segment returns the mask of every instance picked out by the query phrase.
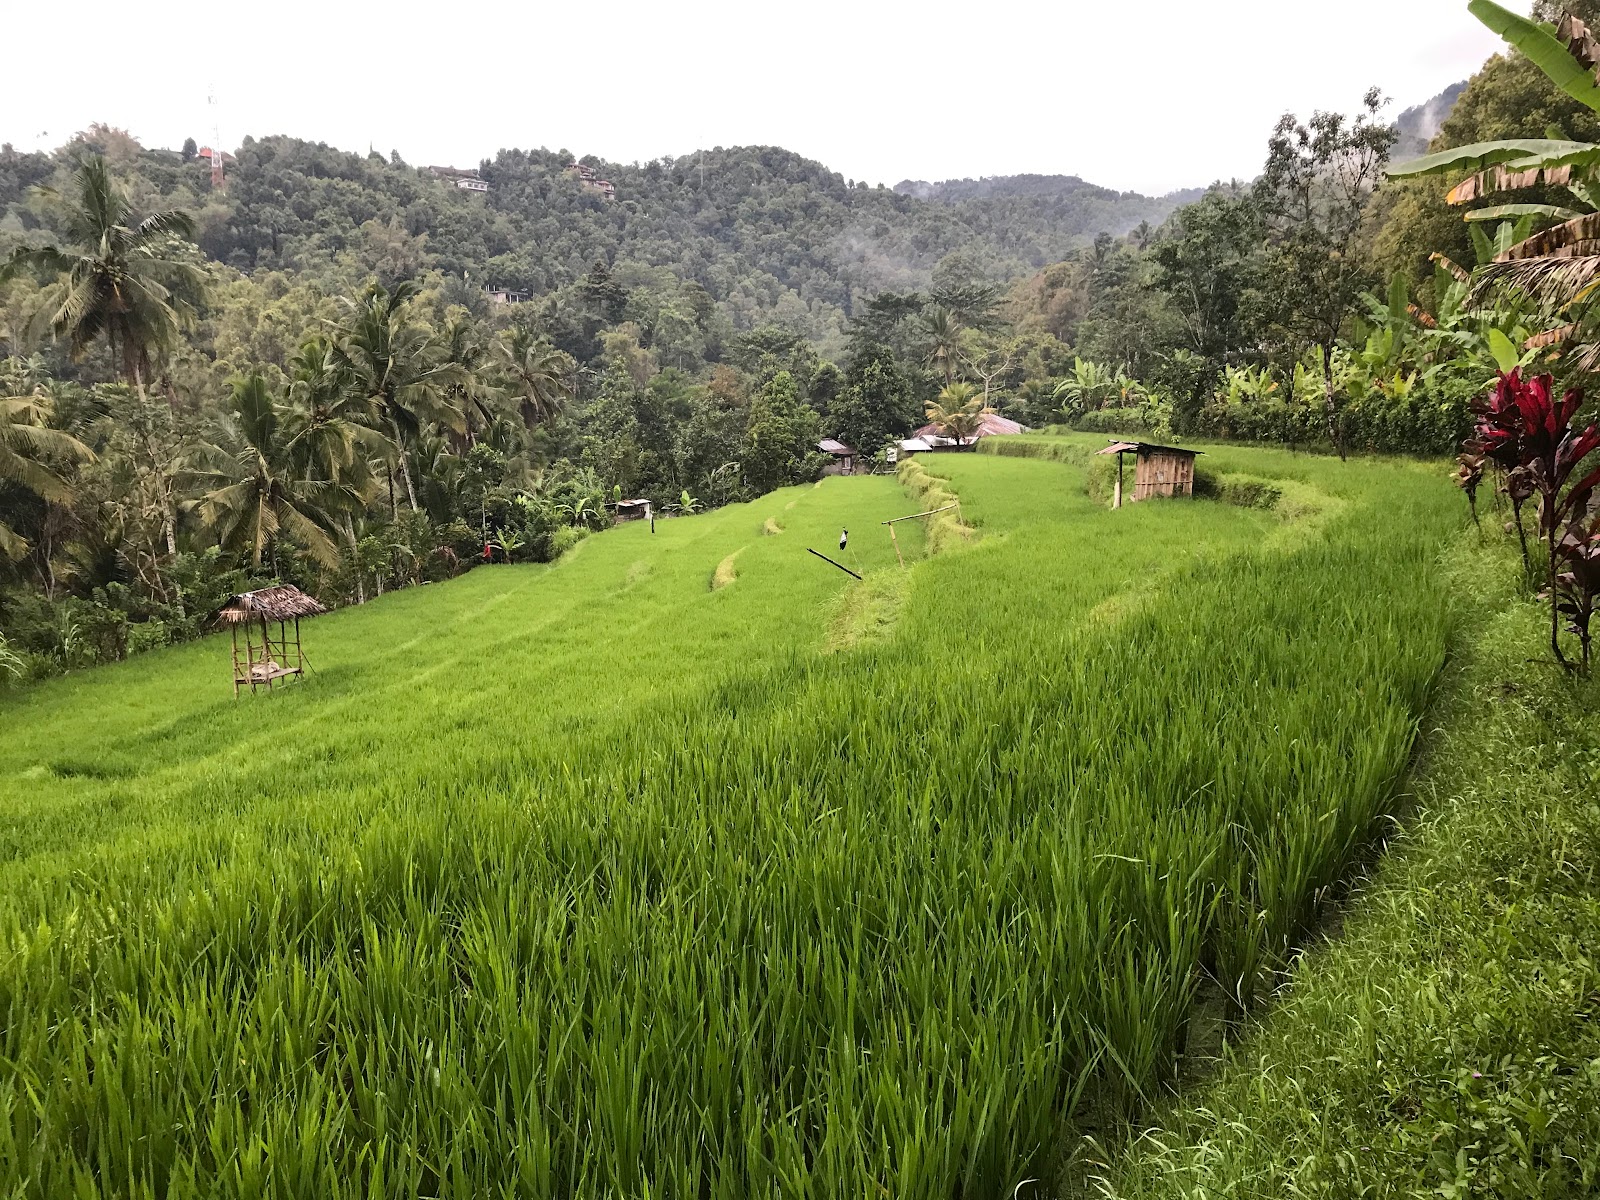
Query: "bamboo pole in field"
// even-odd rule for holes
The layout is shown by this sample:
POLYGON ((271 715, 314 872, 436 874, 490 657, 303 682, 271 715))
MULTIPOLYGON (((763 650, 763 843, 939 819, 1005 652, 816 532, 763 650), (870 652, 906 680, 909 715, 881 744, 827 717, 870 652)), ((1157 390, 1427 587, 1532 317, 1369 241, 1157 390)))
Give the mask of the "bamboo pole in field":
POLYGON ((246 633, 246 677, 254 696, 256 689, 254 665, 254 652, 250 622, 246 621, 244 625, 246 633))
POLYGON ((933 515, 954 508, 959 509, 959 502, 954 502, 939 508, 895 518, 880 523, 891 526, 899 522, 933 515))
POLYGON ((894 526, 899 522, 931 516, 954 508, 957 512, 958 524, 960 520, 960 512, 959 501, 935 509, 908 515, 880 522, 883 525, 888 527, 900 567, 905 568, 903 556, 900 550, 894 526))
POLYGON ((808 547, 808 552, 820 558, 855 578, 860 581, 863 577, 854 571, 838 562, 808 547))

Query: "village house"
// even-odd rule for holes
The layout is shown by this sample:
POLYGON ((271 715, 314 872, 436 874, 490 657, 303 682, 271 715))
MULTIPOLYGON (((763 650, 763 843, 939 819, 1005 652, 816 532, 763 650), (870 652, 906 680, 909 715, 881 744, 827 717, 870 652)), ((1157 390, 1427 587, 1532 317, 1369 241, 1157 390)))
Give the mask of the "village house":
POLYGON ((969 448, 983 437, 1008 435, 1026 432, 1026 426, 993 413, 988 413, 983 416, 979 425, 972 437, 958 440, 944 435, 937 424, 928 424, 916 430, 911 438, 900 441, 898 447, 901 453, 912 454, 920 452, 962 450, 969 448))
POLYGON ((595 168, 575 161, 567 166, 568 173, 576 175, 581 186, 587 190, 595 191, 608 201, 615 200, 615 188, 613 182, 599 177, 595 168))
POLYGON ((428 169, 434 176, 451 181, 458 189, 476 193, 487 193, 490 189, 489 183, 481 178, 477 170, 460 170, 453 167, 430 166, 428 169))
POLYGON ((855 449, 834 439, 828 438, 818 442, 818 449, 831 457, 832 461, 823 470, 824 475, 851 475, 857 473, 859 466, 859 456, 855 449))

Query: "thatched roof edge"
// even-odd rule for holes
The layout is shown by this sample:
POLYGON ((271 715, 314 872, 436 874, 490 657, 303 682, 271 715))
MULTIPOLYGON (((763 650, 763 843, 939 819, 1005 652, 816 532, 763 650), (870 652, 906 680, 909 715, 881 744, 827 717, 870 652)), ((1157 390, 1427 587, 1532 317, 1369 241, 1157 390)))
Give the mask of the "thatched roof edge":
POLYGON ((292 585, 281 585, 233 595, 217 614, 217 622, 225 624, 239 624, 256 621, 286 621, 323 614, 327 611, 317 600, 292 585))

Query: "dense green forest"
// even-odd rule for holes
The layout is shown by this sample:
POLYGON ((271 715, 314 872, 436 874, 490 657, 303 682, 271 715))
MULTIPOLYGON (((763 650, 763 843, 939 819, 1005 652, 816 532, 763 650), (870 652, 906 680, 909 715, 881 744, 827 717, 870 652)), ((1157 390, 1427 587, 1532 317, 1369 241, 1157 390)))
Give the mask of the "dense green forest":
MULTIPOLYGON (((12 677, 60 671, 195 633, 220 598, 251 581, 286 578, 337 604, 456 572, 484 559, 547 560, 608 519, 613 499, 647 497, 666 514, 739 500, 819 473, 824 435, 876 456, 926 420, 959 437, 990 409, 1037 427, 1260 440, 1323 450, 1453 453, 1471 425, 1470 405, 1496 371, 1546 356, 1570 315, 1530 294, 1484 299, 1474 273, 1549 218, 1520 210, 1499 221, 1462 222, 1436 179, 1386 179, 1402 131, 1375 90, 1349 115, 1287 116, 1270 131, 1259 177, 1160 200, 1115 193, 1070 177, 1029 176, 867 188, 779 148, 720 149, 632 166, 512 149, 457 175, 283 137, 245 138, 217 187, 205 150, 149 150, 115 127, 95 125, 52 154, 0 150, 0 500, 0 621, 12 677), (112 298, 119 279, 139 285, 131 301, 112 298)), ((1594 114, 1511 50, 1463 86, 1432 148, 1559 127, 1571 138, 1600 133, 1594 114)))

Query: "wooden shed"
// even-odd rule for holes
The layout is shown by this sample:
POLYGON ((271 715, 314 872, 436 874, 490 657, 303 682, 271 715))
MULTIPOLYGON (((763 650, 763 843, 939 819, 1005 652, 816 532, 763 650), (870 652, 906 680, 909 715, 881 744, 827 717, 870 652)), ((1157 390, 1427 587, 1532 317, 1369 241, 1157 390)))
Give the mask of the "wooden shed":
POLYGON ((253 694, 258 686, 265 686, 270 690, 274 682, 303 675, 305 665, 299 626, 300 618, 323 614, 327 611, 317 600, 290 584, 233 595, 218 613, 217 622, 231 627, 234 691, 236 698, 242 685, 249 685, 253 694), (277 638, 272 637, 271 624, 278 624, 277 638), (240 645, 240 630, 244 631, 244 645, 240 645))
POLYGON ((618 524, 638 520, 653 521, 653 507, 650 499, 642 499, 618 500, 614 501, 614 523, 618 524))
POLYGON ((827 475, 851 475, 856 473, 859 459, 855 449, 835 439, 825 438, 817 444, 819 450, 834 460, 826 466, 823 473, 827 475))
POLYGON ((1118 469, 1114 492, 1113 508, 1121 508, 1123 494, 1123 455, 1133 452, 1136 462, 1134 490, 1130 503, 1154 496, 1193 496, 1194 461, 1199 451, 1142 442, 1116 441, 1096 453, 1102 455, 1117 454, 1118 469))

